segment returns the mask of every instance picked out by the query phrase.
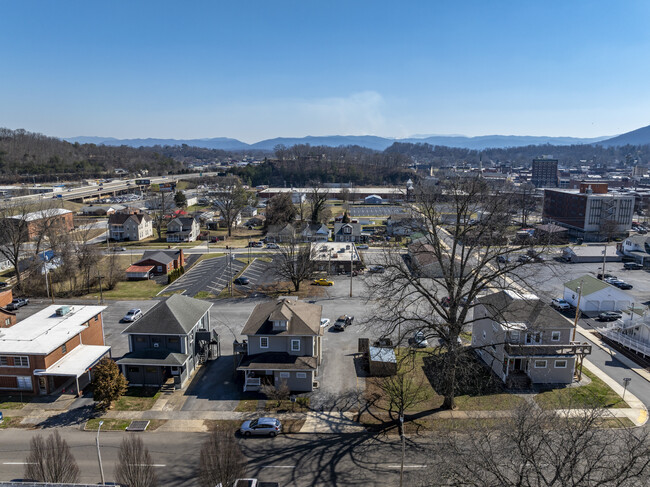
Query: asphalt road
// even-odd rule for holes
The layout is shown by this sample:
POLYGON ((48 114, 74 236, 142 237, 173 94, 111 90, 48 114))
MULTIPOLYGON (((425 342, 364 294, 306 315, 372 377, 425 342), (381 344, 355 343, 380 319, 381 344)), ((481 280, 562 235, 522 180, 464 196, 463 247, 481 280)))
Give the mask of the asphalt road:
MULTIPOLYGON (((266 481, 277 481, 284 487, 321 486, 391 486, 398 485, 401 447, 398 436, 378 436, 365 434, 332 435, 298 434, 282 435, 274 439, 258 438, 236 440, 249 460, 247 476, 266 481)), ((195 486, 201 445, 208 434, 194 433, 149 432, 140 435, 151 454, 159 484, 167 487, 195 486)), ((31 437, 42 432, 47 435, 50 431, 18 430, 0 430, 0 480, 22 479, 31 437)), ((58 431, 68 443, 81 471, 81 482, 98 483, 100 478, 94 432, 85 432, 70 428, 63 428, 58 431)), ((120 443, 128 433, 118 432, 101 432, 100 437, 101 454, 106 482, 114 481, 114 470, 120 443)), ((410 485, 427 470, 426 443, 407 441, 406 452, 405 485, 410 485)))

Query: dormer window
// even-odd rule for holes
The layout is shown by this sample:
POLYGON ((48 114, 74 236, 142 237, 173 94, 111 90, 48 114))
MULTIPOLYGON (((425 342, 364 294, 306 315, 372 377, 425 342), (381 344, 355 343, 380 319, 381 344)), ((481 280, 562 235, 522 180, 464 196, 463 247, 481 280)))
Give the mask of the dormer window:
POLYGON ((352 232, 352 228, 350 226, 347 226, 343 227, 343 233, 346 234, 351 234, 352 232))
POLYGON ((286 331, 287 329, 287 321, 285 320, 278 320, 273 322, 273 329, 276 330, 282 330, 286 331))

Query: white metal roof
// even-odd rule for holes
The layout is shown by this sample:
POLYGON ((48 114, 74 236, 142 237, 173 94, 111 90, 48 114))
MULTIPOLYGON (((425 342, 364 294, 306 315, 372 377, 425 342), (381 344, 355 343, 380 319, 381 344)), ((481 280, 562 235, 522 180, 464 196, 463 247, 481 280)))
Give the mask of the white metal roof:
POLYGON ((0 329, 0 353, 7 354, 47 354, 59 347, 86 328, 83 324, 104 310, 106 306, 70 306, 70 312, 63 316, 58 316, 55 311, 62 306, 54 304, 49 306, 9 328, 0 329))
POLYGON ((51 209, 43 210, 35 212, 27 213, 23 215, 17 215, 10 217, 16 219, 23 219, 26 221, 32 221, 46 218, 50 218, 61 215, 71 213, 71 211, 66 209, 60 208, 53 208, 51 209))
POLYGON ((74 376, 78 377, 85 373, 89 368, 93 366, 110 350, 110 346, 84 345, 79 345, 54 364, 46 369, 38 369, 34 370, 34 375, 74 376))

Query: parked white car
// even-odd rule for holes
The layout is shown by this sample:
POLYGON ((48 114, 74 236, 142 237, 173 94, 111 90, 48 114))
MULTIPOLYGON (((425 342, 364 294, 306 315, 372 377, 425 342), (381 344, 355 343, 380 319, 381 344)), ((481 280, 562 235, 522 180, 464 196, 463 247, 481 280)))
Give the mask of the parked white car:
POLYGON ((571 308, 571 306, 568 302, 563 299, 559 298, 556 298, 552 300, 551 305, 555 308, 559 310, 567 310, 571 308))
POLYGON ((321 321, 321 327, 325 327, 329 326, 331 322, 330 319, 326 318, 322 318, 321 321))
POLYGON ((127 322, 133 322, 142 317, 143 315, 141 309, 133 308, 135 309, 130 309, 122 319, 122 321, 127 322))

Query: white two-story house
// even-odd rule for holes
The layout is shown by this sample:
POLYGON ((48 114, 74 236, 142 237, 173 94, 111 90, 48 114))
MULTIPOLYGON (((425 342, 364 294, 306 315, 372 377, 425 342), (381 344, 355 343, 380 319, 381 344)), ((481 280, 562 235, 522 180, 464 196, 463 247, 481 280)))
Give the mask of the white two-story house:
POLYGON ((313 390, 314 380, 318 373, 322 358, 322 341, 323 329, 320 325, 322 306, 307 303, 291 298, 282 298, 276 301, 258 304, 251 313, 242 331, 247 338, 243 343, 235 343, 235 352, 237 359, 237 370, 244 373, 244 391, 259 390, 263 384, 272 384, 278 386, 284 381, 292 392, 308 392, 313 390))
POLYGON ((166 237, 167 242, 192 242, 197 240, 200 230, 200 226, 198 220, 192 217, 178 217, 173 219, 168 223, 166 237))
POLYGON ((108 224, 109 228, 110 238, 116 241, 137 241, 145 239, 153 235, 153 223, 150 215, 139 213, 132 214, 126 213, 115 213, 109 216, 108 224))
POLYGON ((510 290, 504 290, 478 298, 474 310, 474 318, 472 334, 472 345, 483 362, 509 387, 526 387, 531 384, 571 384, 577 365, 581 365, 581 360, 591 352, 591 346, 587 343, 573 341, 573 324, 549 305, 543 302, 535 294, 520 294, 510 290))

